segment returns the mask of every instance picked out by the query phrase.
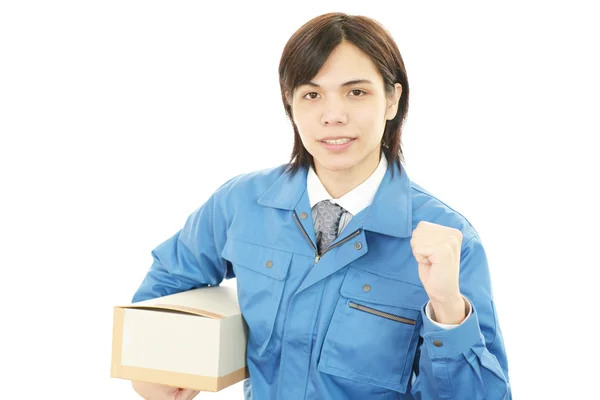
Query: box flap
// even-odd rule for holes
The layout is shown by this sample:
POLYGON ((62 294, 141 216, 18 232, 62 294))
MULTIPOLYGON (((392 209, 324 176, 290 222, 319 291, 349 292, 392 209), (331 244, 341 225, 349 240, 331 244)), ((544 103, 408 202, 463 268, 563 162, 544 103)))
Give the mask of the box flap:
POLYGON ((168 304, 158 304, 142 306, 138 305, 132 304, 133 305, 121 306, 123 308, 132 309, 149 310, 166 311, 175 312, 194 315, 206 317, 216 319, 222 319, 226 318, 225 316, 207 311, 190 307, 181 306, 168 304))
POLYGON ((204 287, 138 302, 118 307, 133 309, 151 309, 180 312, 189 314, 196 315, 217 319, 221 319, 241 314, 237 296, 237 291, 235 287, 219 286, 212 287, 204 287))

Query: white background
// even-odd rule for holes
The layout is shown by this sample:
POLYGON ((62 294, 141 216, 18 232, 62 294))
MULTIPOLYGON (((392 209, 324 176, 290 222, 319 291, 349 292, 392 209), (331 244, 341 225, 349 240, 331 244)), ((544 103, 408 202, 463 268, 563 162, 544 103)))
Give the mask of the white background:
MULTIPOLYGON (((295 1, 262 5, 255 2, 223 2, 218 5, 199 1, 5 1, 0 7, 0 213, 1 379, 0 399, 136 399, 127 381, 110 378, 112 306, 129 302, 151 263, 150 251, 181 228, 186 218, 223 182, 236 174, 276 166, 289 160, 293 134, 280 100, 277 70, 282 49, 292 33, 312 17, 331 10, 366 15, 381 21, 396 39, 406 65, 410 86, 410 106, 403 138, 408 176, 467 217, 480 233, 489 258, 496 300, 507 351, 515 399, 550 399, 579 398, 596 386, 598 339, 589 324, 598 320, 596 270, 600 267, 597 160, 599 74, 597 14, 591 2, 443 2, 295 1)), ((240 383, 219 393, 202 393, 198 399, 242 399, 240 383)))

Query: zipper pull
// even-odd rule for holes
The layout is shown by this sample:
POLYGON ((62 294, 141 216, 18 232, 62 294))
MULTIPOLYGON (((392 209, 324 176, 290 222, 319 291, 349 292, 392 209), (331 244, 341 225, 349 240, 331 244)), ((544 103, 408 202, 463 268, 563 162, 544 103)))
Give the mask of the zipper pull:
POLYGON ((315 264, 318 263, 321 257, 318 253, 315 258, 315 264))

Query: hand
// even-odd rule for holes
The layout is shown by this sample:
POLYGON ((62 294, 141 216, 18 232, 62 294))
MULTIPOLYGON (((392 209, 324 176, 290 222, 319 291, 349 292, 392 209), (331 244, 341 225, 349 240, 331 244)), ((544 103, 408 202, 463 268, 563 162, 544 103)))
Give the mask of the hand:
POLYGON ((421 220, 413 232, 410 242, 414 256, 418 263, 418 269, 419 277, 429 298, 438 323, 461 323, 465 317, 465 303, 460 293, 459 284, 460 258, 461 254, 462 234, 460 230, 421 220))
POLYGON ((190 400, 196 397, 199 392, 188 389, 182 389, 159 384, 136 381, 132 381, 132 385, 135 391, 145 400, 190 400))

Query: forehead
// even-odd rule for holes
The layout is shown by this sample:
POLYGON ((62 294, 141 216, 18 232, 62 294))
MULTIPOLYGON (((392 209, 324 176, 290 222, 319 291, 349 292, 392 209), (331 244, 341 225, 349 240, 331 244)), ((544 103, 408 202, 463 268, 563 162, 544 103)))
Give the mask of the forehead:
POLYGON ((383 80, 375 64, 368 55, 352 44, 347 42, 341 42, 331 53, 326 61, 316 75, 311 81, 319 85, 339 85, 348 81, 362 79, 368 80, 374 83, 381 83, 383 80))

